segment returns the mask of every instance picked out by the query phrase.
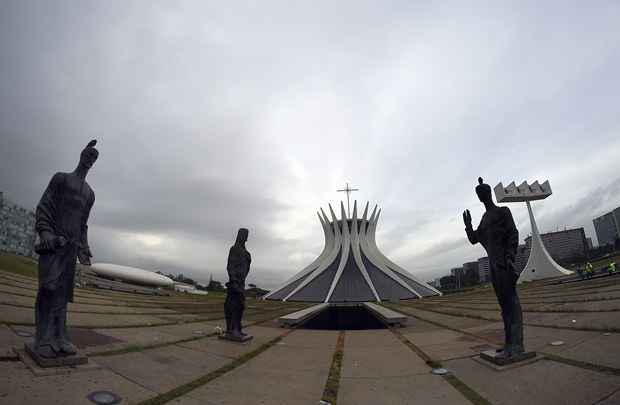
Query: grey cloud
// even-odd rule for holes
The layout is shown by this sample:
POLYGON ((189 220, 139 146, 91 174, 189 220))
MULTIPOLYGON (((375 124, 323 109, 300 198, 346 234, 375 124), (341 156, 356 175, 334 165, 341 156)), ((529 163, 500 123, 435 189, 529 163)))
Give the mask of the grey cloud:
MULTIPOLYGON (((304 266, 322 248, 322 236, 314 212, 343 197, 335 192, 346 180, 362 189, 353 197, 378 203, 383 209, 377 241, 386 253, 407 251, 398 263, 421 274, 438 274, 484 253, 464 242, 460 213, 468 207, 478 219, 482 213, 472 189, 479 174, 491 182, 550 177, 552 184, 563 185, 553 197, 534 206, 542 229, 564 224, 584 227, 591 234, 590 218, 617 203, 617 185, 595 189, 617 178, 619 161, 608 152, 618 149, 618 123, 620 47, 617 31, 620 8, 613 0, 590 7, 556 2, 495 7, 479 4, 422 4, 410 1, 380 2, 315 2, 291 6, 287 1, 261 4, 202 2, 61 2, 7 1, 0 6, 0 190, 20 204, 33 208, 54 171, 71 171, 85 142, 99 138, 101 155, 88 179, 98 195, 92 218, 93 241, 102 259, 144 266, 175 268, 200 275, 221 270, 236 226, 253 227, 252 252, 256 259, 256 280, 276 284, 304 266), (119 242, 143 233, 163 236, 171 245, 158 248, 119 242), (435 244, 422 247, 410 242, 431 236, 435 244), (587 160, 601 160, 593 179, 587 160), (571 161, 585 166, 581 174, 570 170, 571 161), (584 187, 569 191, 567 178, 584 187)), ((522 206, 512 209, 523 233, 530 227, 522 206)))

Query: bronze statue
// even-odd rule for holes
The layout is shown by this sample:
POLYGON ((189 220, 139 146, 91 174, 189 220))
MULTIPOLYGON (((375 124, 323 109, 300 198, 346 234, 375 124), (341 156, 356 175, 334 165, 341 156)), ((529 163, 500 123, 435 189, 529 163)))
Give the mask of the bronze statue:
POLYGON ((35 307, 36 332, 34 345, 28 349, 34 354, 44 359, 51 359, 75 355, 78 351, 69 339, 66 323, 68 302, 73 302, 73 296, 76 259, 83 265, 90 265, 91 252, 88 244, 87 233, 87 223, 90 211, 95 201, 95 194, 86 181, 87 173, 98 158, 99 152, 95 149, 96 141, 93 140, 82 150, 77 168, 71 173, 55 173, 36 208, 35 228, 40 240, 35 246, 35 251, 40 255, 38 268, 39 276, 39 287, 35 307))
POLYGON ((496 357, 507 359, 513 357, 519 357, 524 354, 522 315, 521 307, 516 288, 516 283, 520 275, 515 266, 515 260, 518 244, 518 232, 509 208, 496 206, 492 200, 491 188, 488 184, 484 184, 482 178, 478 178, 479 184, 476 188, 476 192, 480 201, 484 204, 486 211, 477 229, 473 231, 470 210, 463 211, 463 218, 468 239, 472 244, 481 243, 488 255, 492 284, 501 308, 505 334, 505 344, 503 349, 499 351, 496 357))
POLYGON ((230 281, 226 283, 227 289, 227 294, 225 304, 226 331, 222 338, 237 341, 246 341, 253 337, 242 332, 242 318, 245 306, 245 281, 250 268, 251 260, 251 255, 246 249, 245 244, 248 238, 249 231, 245 228, 239 228, 235 244, 230 249, 228 259, 227 269, 230 281))

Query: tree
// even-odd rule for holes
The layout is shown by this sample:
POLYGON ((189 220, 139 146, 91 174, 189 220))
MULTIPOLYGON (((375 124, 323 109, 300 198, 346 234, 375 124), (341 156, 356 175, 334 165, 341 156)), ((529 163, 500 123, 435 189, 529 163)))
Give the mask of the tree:
POLYGON ((452 275, 446 275, 448 276, 441 277, 440 280, 441 289, 444 290, 456 289, 456 280, 454 276, 452 275))
POLYGON ((225 289, 221 282, 220 282, 216 280, 211 280, 208 285, 207 288, 208 291, 224 291, 225 289))

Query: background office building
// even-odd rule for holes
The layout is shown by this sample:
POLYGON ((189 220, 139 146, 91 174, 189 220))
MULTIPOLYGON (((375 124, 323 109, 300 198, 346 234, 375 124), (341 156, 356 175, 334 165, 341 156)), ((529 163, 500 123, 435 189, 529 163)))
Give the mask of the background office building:
POLYGON ((34 257, 35 228, 34 230, 35 217, 34 212, 26 209, 6 199, 3 193, 0 191, 0 251, 34 257))
MULTIPOLYGON (((586 238, 584 228, 576 228, 574 229, 568 229, 560 231, 541 234, 541 238, 546 249, 553 259, 561 265, 568 265, 576 262, 580 262, 587 259, 588 245, 586 238)), ((531 236, 528 236, 525 240, 527 255, 528 257, 531 246, 531 236)))
POLYGON ((614 245, 617 238, 620 238, 620 206, 612 211, 594 219, 593 218, 593 223, 597 237, 599 246, 610 245, 614 245))
POLYGON ((490 273, 490 269, 489 260, 488 256, 484 256, 486 257, 479 258, 477 262, 478 262, 478 267, 479 279, 480 283, 484 283, 491 282, 490 273))

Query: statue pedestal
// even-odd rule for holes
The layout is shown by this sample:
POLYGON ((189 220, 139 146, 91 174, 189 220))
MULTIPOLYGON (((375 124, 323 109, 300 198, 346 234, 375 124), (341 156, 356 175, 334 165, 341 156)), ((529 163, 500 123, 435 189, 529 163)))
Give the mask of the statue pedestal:
POLYGON ((39 356, 34 347, 34 343, 29 342, 24 344, 24 348, 26 353, 35 361, 38 366, 42 368, 57 367, 62 367, 82 365, 88 363, 88 357, 78 354, 68 356, 64 356, 53 358, 46 358, 39 356))
POLYGON ((488 350, 480 353, 480 357, 485 360, 490 362, 498 366, 505 366, 531 359, 536 358, 536 352, 525 352, 508 357, 504 357, 502 353, 495 350, 488 350))
POLYGON ((252 335, 241 335, 241 336, 225 333, 223 334, 218 336, 218 339, 226 340, 241 343, 246 342, 254 338, 253 337, 252 335))

